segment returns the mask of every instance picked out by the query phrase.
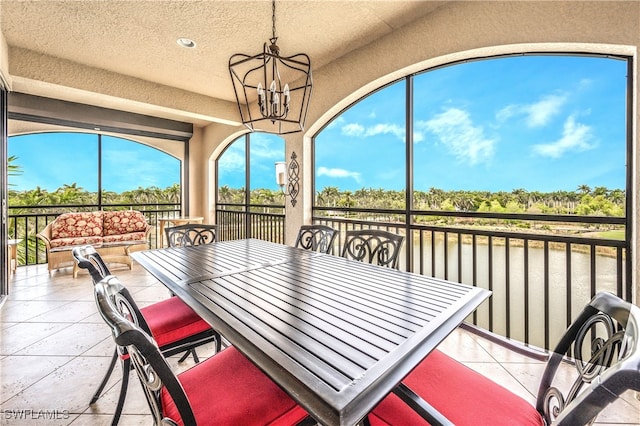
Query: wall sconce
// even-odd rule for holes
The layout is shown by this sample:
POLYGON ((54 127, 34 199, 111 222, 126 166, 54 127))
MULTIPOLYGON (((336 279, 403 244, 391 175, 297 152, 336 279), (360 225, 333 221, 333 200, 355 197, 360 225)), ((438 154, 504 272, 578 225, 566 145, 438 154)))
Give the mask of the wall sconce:
POLYGON ((288 165, 284 162, 275 162, 275 170, 276 182, 285 196, 290 196, 292 206, 295 206, 297 202, 296 198, 299 192, 299 164, 297 161, 297 156, 295 152, 293 152, 288 165))

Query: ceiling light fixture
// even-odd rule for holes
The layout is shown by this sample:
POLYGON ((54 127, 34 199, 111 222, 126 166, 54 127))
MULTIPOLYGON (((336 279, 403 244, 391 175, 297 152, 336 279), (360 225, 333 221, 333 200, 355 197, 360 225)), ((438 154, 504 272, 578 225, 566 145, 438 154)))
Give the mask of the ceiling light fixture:
POLYGON ((196 43, 192 40, 188 38, 178 38, 177 40, 177 44, 182 47, 187 48, 194 48, 196 47, 196 43))
POLYGON ((242 122, 249 130, 278 134, 285 134, 303 131, 312 89, 312 80, 310 60, 308 55, 302 53, 287 57, 280 56, 280 48, 276 45, 275 8, 275 0, 272 0, 272 38, 263 47, 263 52, 253 56, 242 54, 233 54, 229 61, 229 69, 242 122))

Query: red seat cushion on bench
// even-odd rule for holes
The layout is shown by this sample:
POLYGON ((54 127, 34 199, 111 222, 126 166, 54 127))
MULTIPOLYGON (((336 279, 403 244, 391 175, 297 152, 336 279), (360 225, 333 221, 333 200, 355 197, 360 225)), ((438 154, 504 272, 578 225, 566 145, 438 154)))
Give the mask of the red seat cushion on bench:
MULTIPOLYGON (((245 426, 262 425, 295 425, 307 416, 306 411, 299 406, 283 391, 263 373, 233 347, 229 347, 179 375, 179 380, 191 405, 198 425, 241 425, 245 426)), ((166 390, 162 389, 161 395, 163 414, 183 425, 175 404, 166 390)))
POLYGON ((87 237, 78 237, 58 238, 50 241, 50 246, 53 251, 57 251, 52 249, 65 250, 70 250, 74 247, 88 244, 98 246, 102 245, 103 239, 101 236, 91 236, 87 237))
POLYGON ((170 298, 146 307, 141 308, 140 310, 149 327, 152 332, 154 339, 160 348, 177 341, 210 329, 210 325, 199 316, 188 306, 181 300, 177 297, 170 297, 170 298))
MULTIPOLYGON (((457 426, 496 426, 503 425, 507 426, 544 425, 542 417, 530 403, 482 375, 474 371, 439 351, 435 350, 417 366, 403 382, 426 401, 457 426)), ((428 423, 419 416, 396 395, 390 394, 373 410, 369 417, 372 426, 393 425, 423 425, 428 423)))
POLYGON ((133 232, 135 233, 120 234, 112 235, 108 235, 103 237, 103 244, 116 244, 121 242, 125 242, 131 244, 135 243, 142 244, 147 244, 146 236, 146 232, 133 232))

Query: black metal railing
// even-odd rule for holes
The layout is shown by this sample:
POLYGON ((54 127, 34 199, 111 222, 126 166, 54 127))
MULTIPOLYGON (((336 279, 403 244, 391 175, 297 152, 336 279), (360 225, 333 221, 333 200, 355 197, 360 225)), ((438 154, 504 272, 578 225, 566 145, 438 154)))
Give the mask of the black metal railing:
MULTIPOLYGON (((40 232, 52 221, 62 213, 77 211, 91 211, 100 210, 98 205, 76 205, 30 206, 10 206, 8 218, 8 234, 10 239, 17 239, 21 241, 17 244, 17 265, 21 266, 47 263, 45 244, 36 235, 40 232)), ((153 248, 158 247, 159 235, 158 218, 180 217, 181 205, 172 203, 154 203, 152 204, 135 204, 101 205, 102 210, 124 210, 131 209, 141 211, 145 216, 149 224, 153 227, 150 237, 150 243, 153 248)))
MULTIPOLYGON (((433 212, 315 207, 312 222, 332 226, 340 231, 335 243, 334 253, 340 253, 345 230, 363 228, 383 229, 404 235, 407 239, 401 254, 400 269, 490 289, 494 294, 468 320, 480 327, 531 346, 549 349, 580 310, 597 291, 609 291, 626 300, 632 297, 628 239, 593 238, 552 231, 565 224, 624 229, 626 218, 618 218, 538 215, 476 214, 461 212, 433 212), (477 227, 467 223, 471 218, 490 221, 477 227), (509 222, 514 226, 504 228, 495 225, 498 221, 509 222)), ((255 238, 281 243, 285 242, 285 221, 284 206, 234 204, 217 204, 216 217, 219 240, 255 238)), ((44 245, 34 236, 63 211, 93 210, 95 206, 48 206, 46 213, 41 206, 10 207, 9 236, 23 240, 18 246, 18 264, 46 263, 44 245), (38 209, 36 213, 27 213, 26 208, 38 209)), ((157 218, 180 216, 180 205, 139 204, 103 206, 104 210, 130 208, 142 211, 155 229, 151 237, 151 246, 156 247, 159 240, 157 218)))
POLYGON ((597 291, 609 291, 627 300, 631 299, 632 291, 627 260, 628 242, 624 240, 565 235, 550 230, 562 228, 563 224, 624 229, 625 217, 589 217, 538 215, 484 214, 473 215, 469 213, 412 211, 408 215, 405 211, 333 208, 314 208, 313 223, 329 225, 340 231, 335 243, 334 253, 339 253, 345 230, 364 228, 382 229, 405 235, 406 241, 401 254, 400 269, 490 289, 494 294, 468 320, 485 329, 532 346, 547 349, 556 342, 575 316, 597 291), (469 217, 490 222, 490 226, 464 226, 469 217), (494 225, 499 221, 512 223, 511 229, 505 230, 494 225))
POLYGON ((216 215, 216 223, 218 226, 218 241, 246 238, 255 238, 283 244, 285 240, 285 219, 284 206, 264 205, 250 205, 229 203, 217 204, 216 215))

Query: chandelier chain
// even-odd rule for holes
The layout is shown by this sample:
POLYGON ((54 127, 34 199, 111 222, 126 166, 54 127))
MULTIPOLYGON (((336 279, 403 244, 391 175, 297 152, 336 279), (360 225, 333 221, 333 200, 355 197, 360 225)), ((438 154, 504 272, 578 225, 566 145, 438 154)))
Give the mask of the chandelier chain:
POLYGON ((277 39, 276 34, 276 23, 275 8, 276 8, 275 4, 275 0, 273 0, 272 3, 272 37, 274 40, 277 39))

